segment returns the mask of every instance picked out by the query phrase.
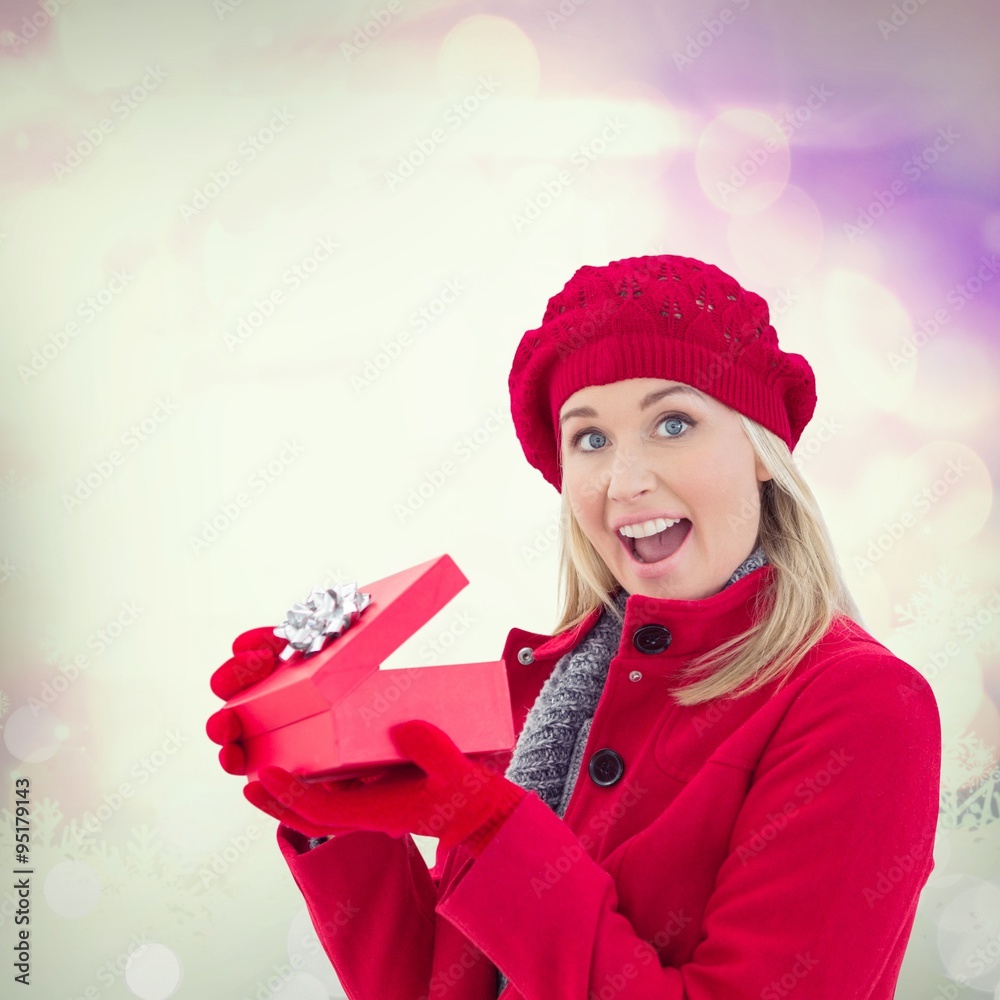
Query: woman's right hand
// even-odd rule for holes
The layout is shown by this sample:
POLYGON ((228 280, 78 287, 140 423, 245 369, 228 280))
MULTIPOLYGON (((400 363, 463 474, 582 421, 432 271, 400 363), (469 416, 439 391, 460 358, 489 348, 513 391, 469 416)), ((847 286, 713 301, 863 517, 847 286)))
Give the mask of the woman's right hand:
MULTIPOLYGON (((210 680, 211 690, 219 697, 226 700, 270 675, 278 664, 278 655, 287 644, 286 640, 275 635, 273 626, 252 629, 237 636, 232 645, 233 655, 214 672, 210 680)), ((246 753, 241 741, 243 735, 237 712, 224 707, 213 714, 207 721, 206 732, 210 739, 221 746, 219 761, 225 772, 238 775, 245 774, 247 769, 246 753)))

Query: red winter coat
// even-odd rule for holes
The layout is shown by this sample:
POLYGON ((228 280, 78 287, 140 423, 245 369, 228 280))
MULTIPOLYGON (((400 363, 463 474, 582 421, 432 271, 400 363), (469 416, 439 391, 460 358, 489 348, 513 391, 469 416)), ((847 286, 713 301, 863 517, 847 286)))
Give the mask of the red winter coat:
MULTIPOLYGON (((706 599, 687 601, 629 596, 621 639, 592 722, 581 772, 562 820, 534 793, 527 795, 477 860, 463 846, 439 853, 430 872, 412 839, 364 830, 338 836, 308 852, 304 837, 282 824, 278 844, 306 901, 314 926, 351 1000, 496 1000, 497 966, 510 978, 503 1000, 765 1000, 817 998, 891 1000, 922 888, 933 867, 932 850, 938 811, 941 742, 938 708, 926 679, 848 618, 839 618, 778 691, 776 682, 744 698, 680 708, 666 691, 682 664, 750 625, 750 601, 775 570, 767 564, 706 599), (637 628, 662 626, 644 633, 646 653, 632 643, 637 628)), ((516 734, 554 664, 596 623, 600 608, 576 628, 552 637, 513 628, 504 649, 516 734)), ((495 758, 505 768, 511 752, 495 758)))

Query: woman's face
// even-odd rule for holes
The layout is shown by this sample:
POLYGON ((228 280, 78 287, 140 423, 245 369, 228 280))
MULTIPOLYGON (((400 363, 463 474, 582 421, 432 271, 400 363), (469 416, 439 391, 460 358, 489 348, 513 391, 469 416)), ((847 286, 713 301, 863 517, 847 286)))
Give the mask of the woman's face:
POLYGON ((743 432, 736 411, 683 383, 651 377, 582 388, 565 401, 560 411, 560 447, 563 491, 585 535, 626 592, 664 599, 700 599, 717 593, 755 546, 759 524, 761 483, 772 476, 756 457, 743 432), (682 520, 671 526, 660 521, 640 528, 659 534, 633 541, 616 530, 623 524, 641 524, 657 518, 682 520))

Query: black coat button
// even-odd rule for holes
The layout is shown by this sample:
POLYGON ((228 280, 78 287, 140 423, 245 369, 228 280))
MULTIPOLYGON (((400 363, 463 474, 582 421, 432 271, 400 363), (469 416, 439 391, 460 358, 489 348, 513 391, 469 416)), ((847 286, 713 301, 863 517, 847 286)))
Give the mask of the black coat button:
POLYGON ((633 646, 640 652, 647 654, 656 654, 665 651, 670 645, 672 638, 670 631, 664 626, 656 624, 648 624, 636 629, 632 638, 633 646))
POLYGON ((620 780, 624 772, 624 764, 620 755, 614 750, 604 747, 593 754, 589 763, 589 773, 592 780, 599 786, 611 786, 620 780))

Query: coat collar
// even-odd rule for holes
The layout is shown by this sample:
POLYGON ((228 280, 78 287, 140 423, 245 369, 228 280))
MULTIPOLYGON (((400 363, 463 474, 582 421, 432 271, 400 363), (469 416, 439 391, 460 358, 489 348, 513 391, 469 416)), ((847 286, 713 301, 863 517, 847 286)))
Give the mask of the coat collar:
MULTIPOLYGON (((644 661, 675 662, 679 665, 716 647, 721 643, 747 629, 754 623, 754 603, 771 582, 775 571, 773 565, 769 563, 752 571, 713 595, 696 600, 661 599, 637 594, 629 595, 626 601, 624 619, 618 655, 640 658, 644 661), (631 642, 636 629, 649 624, 664 625, 671 633, 670 645, 661 656, 652 657, 639 652, 631 642)), ((557 659, 576 646, 595 625, 603 609, 603 605, 595 609, 575 627, 547 639, 534 649, 535 658, 557 659)))

